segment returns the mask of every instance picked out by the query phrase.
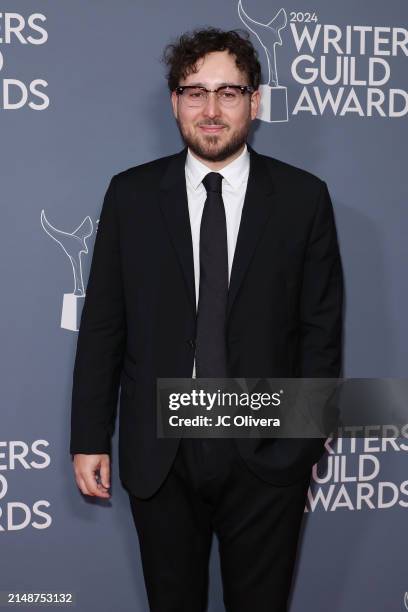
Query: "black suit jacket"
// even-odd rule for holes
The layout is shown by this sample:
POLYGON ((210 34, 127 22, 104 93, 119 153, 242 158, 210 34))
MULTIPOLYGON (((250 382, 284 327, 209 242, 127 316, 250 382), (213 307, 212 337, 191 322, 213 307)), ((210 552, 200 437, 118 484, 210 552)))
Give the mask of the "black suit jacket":
MULTIPOLYGON (((103 203, 80 325, 73 378, 70 453, 110 453, 120 385, 119 442, 119 465, 122 484, 135 495, 145 498, 153 494, 163 481, 176 454, 179 440, 158 438, 156 434, 156 378, 191 378, 193 368, 196 310, 192 244, 184 169, 187 150, 122 171, 112 178, 103 203)), ((310 173, 271 157, 259 154, 249 146, 250 170, 229 286, 227 332, 229 376, 234 377, 338 377, 341 365, 342 297, 342 271, 332 206, 326 183, 310 173)), ((258 440, 235 439, 239 452, 247 464, 258 476, 278 485, 286 485, 302 477, 323 454, 323 440, 283 439, 258 440)))

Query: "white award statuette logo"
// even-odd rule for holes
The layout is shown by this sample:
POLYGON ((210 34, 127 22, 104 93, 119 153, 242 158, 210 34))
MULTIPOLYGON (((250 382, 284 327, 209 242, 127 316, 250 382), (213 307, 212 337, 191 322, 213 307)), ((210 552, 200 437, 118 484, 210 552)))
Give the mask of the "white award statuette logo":
POLYGON ((406 609, 408 610, 408 592, 405 592, 404 597, 404 604, 406 609))
POLYGON ((280 34, 280 30, 287 26, 287 15, 285 9, 281 8, 271 20, 267 23, 261 23, 250 18, 243 8, 241 0, 239 0, 238 7, 238 14, 241 20, 244 24, 259 40, 266 54, 268 66, 268 82, 265 84, 261 84, 259 88, 261 96, 257 118, 263 121, 270 122, 288 122, 288 111, 287 88, 279 85, 277 70, 275 46, 282 45, 282 40, 280 34))
POLYGON ((43 209, 41 212, 41 223, 43 228, 48 235, 59 244, 69 258, 72 267, 74 279, 74 289, 73 293, 66 293, 63 297, 63 301, 61 319, 61 328, 67 329, 73 331, 79 331, 80 311, 79 306, 83 303, 85 296, 84 286, 82 274, 82 268, 81 257, 82 253, 88 254, 88 249, 85 240, 93 234, 93 224, 91 219, 88 215, 77 228, 71 233, 66 232, 59 230, 50 224, 46 217, 43 209))

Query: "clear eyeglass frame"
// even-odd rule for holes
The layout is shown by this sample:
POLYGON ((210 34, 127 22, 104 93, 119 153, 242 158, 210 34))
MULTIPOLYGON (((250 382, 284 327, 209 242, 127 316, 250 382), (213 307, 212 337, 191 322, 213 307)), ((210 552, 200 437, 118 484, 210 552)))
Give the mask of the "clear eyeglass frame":
POLYGON ((226 108, 233 108, 239 105, 240 102, 246 93, 252 94, 255 90, 254 87, 247 85, 236 85, 231 84, 221 86, 213 90, 208 89, 203 86, 188 85, 178 86, 175 88, 175 92, 188 107, 195 108, 203 107, 207 102, 210 92, 215 94, 220 105, 226 108))

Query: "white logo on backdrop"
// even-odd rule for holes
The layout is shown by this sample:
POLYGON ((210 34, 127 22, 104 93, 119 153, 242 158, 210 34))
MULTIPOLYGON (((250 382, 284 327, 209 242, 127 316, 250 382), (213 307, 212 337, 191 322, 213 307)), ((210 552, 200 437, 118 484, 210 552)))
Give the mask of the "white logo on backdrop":
MULTIPOLYGON (((50 100, 47 94, 48 82, 42 78, 36 78, 29 82, 23 81, 18 78, 12 78, 14 69, 13 64, 7 65, 6 49, 10 50, 12 58, 21 58, 21 68, 24 75, 27 71, 24 67, 30 64, 30 73, 32 60, 23 60, 24 54, 28 52, 34 57, 33 51, 28 50, 44 44, 48 41, 48 32, 44 25, 47 19, 45 15, 37 12, 27 16, 14 12, 0 13, 0 27, 1 31, 0 42, 0 73, 4 69, 7 79, 0 75, 0 109, 14 111, 29 108, 40 112, 49 108, 50 100), (22 48, 17 53, 17 46, 25 45, 25 52, 22 48)), ((42 53, 40 57, 45 57, 42 53)))
POLYGON ((275 46, 283 43, 279 32, 287 26, 287 13, 282 7, 269 22, 263 23, 253 20, 243 9, 241 0, 239 0, 238 7, 238 14, 241 20, 248 29, 257 37, 265 52, 267 60, 268 70, 268 80, 266 84, 261 84, 259 88, 261 96, 257 118, 263 121, 272 122, 284 122, 288 121, 288 111, 287 88, 279 84, 277 69, 275 46))
POLYGON ((282 7, 269 22, 258 21, 248 15, 240 0, 237 5, 239 18, 245 26, 258 40, 266 55, 268 70, 268 82, 260 85, 261 100, 258 119, 268 122, 288 122, 288 115, 306 114, 313 116, 331 115, 337 117, 375 117, 405 118, 408 113, 408 94, 403 63, 408 57, 408 29, 402 26, 346 24, 341 14, 341 25, 320 23, 318 11, 286 11, 282 7), (296 55, 290 60, 289 73, 284 76, 297 86, 293 90, 296 99, 288 110, 287 88, 280 85, 277 72, 276 45, 282 46, 281 32, 288 24, 285 43, 292 44, 296 55), (398 87, 398 78, 402 86, 398 87))
POLYGON ((47 469, 51 464, 51 456, 45 449, 50 445, 47 440, 39 439, 28 443, 22 440, 0 441, 0 447, 1 451, 0 480, 0 533, 21 531, 31 527, 40 530, 49 528, 52 523, 52 517, 47 510, 52 506, 47 499, 37 499, 32 502, 32 495, 25 485, 24 471, 47 469), (14 477, 18 486, 17 493, 20 499, 15 501, 9 498, 11 491, 9 491, 9 480, 14 477), (25 495, 29 495, 27 499, 23 499, 25 495))
POLYGON ((406 609, 408 610, 408 592, 405 592, 404 597, 404 604, 406 609))
POLYGON ((408 452, 408 425, 404 425, 400 430, 394 425, 388 425, 383 433, 383 437, 375 437, 375 430, 379 431, 379 427, 368 427, 371 437, 357 438, 328 438, 325 443, 326 455, 323 460, 313 466, 311 484, 309 488, 305 510, 306 512, 363 511, 378 509, 383 510, 399 507, 408 509, 408 479, 396 482, 387 477, 387 470, 382 471, 382 459, 389 458, 392 453, 398 453, 404 462, 403 454, 408 452))
POLYGON ((56 228, 46 219, 44 209, 41 212, 41 223, 44 230, 53 240, 59 244, 69 258, 72 268, 74 280, 74 291, 71 293, 65 293, 63 297, 61 320, 61 327, 73 331, 78 331, 79 327, 80 313, 80 305, 82 305, 85 297, 85 292, 82 271, 82 264, 81 257, 83 253, 87 254, 88 252, 86 241, 93 233, 93 224, 91 219, 88 215, 72 233, 65 232, 56 228))

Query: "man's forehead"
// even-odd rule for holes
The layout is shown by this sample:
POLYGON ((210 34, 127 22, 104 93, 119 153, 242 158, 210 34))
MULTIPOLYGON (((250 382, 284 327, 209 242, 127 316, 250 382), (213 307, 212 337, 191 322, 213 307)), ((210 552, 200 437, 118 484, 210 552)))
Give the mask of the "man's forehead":
POLYGON ((245 80, 245 75, 237 66, 235 62, 235 56, 226 52, 212 52, 198 59, 194 67, 196 69, 190 72, 183 80, 184 84, 203 86, 222 86, 233 82, 239 84, 241 80, 245 80))

